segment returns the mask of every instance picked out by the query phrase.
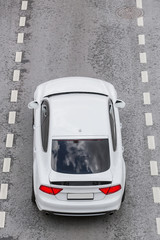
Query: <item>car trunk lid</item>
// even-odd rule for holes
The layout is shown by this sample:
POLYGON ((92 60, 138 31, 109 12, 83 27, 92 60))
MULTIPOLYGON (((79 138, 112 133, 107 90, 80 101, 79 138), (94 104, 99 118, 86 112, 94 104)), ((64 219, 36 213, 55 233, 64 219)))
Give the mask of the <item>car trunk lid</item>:
POLYGON ((80 201, 84 200, 87 201, 100 200, 104 198, 106 196, 98 189, 106 186, 110 186, 112 182, 112 174, 110 169, 106 171, 101 173, 95 174, 68 174, 58 173, 52 170, 49 176, 50 185, 56 188, 62 188, 63 190, 55 196, 58 200, 67 201, 73 200, 76 201, 80 201))

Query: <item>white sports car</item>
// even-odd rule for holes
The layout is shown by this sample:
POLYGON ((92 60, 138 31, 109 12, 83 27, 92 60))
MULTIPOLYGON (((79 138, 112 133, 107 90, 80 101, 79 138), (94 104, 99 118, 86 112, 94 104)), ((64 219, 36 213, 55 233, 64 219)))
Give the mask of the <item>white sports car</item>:
POLYGON ((32 201, 36 202, 37 206, 40 211, 50 212, 54 214, 63 215, 84 216, 105 214, 107 212, 111 213, 120 208, 121 203, 124 199, 126 171, 125 164, 123 157, 123 150, 121 136, 121 126, 119 118, 118 108, 123 108, 126 104, 122 101, 117 99, 117 95, 113 85, 105 81, 91 78, 81 77, 67 77, 46 82, 38 86, 34 94, 34 100, 28 104, 29 109, 34 109, 34 118, 33 127, 34 131, 33 150, 33 182, 32 201))

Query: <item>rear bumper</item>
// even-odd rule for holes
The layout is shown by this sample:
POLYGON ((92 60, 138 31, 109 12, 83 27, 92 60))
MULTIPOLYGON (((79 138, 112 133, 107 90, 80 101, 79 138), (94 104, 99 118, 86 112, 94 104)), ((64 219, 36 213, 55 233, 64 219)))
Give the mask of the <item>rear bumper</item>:
POLYGON ((121 190, 113 194, 108 195, 102 200, 97 201, 93 200, 88 200, 90 201, 84 200, 71 200, 61 201, 56 199, 55 196, 51 195, 42 192, 38 192, 40 193, 36 198, 36 203, 39 210, 42 211, 49 212, 57 215, 76 216, 88 216, 99 215, 103 215, 108 212, 112 212, 119 209, 121 205, 123 192, 122 189, 121 190))
POLYGON ((62 216, 74 216, 78 217, 91 216, 98 216, 108 214, 106 213, 113 214, 114 211, 110 212, 103 212, 93 213, 95 212, 91 213, 70 213, 60 212, 62 213, 58 212, 48 212, 44 211, 47 215, 47 213, 50 214, 62 216))

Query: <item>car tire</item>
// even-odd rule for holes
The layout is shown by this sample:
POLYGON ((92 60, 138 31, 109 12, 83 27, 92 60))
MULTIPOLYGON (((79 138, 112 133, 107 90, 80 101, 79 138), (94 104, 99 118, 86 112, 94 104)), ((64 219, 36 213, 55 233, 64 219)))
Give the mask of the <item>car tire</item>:
POLYGON ((125 198, 125 188, 124 191, 122 198, 122 202, 124 202, 125 198))
POLYGON ((35 202, 35 196, 33 184, 33 177, 32 179, 32 189, 31 200, 34 204, 35 202))

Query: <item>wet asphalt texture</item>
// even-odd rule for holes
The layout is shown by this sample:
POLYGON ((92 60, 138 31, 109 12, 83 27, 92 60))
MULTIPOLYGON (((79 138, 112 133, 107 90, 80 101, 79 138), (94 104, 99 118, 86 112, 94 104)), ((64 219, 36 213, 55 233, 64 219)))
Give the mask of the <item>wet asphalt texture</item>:
POLYGON ((7 200, 0 200, 0 211, 6 211, 5 227, 0 230, 0 239, 7 240, 61 240, 65 239, 88 240, 158 240, 156 221, 156 217, 160 217, 160 210, 159 205, 154 203, 152 190, 154 186, 160 187, 160 176, 150 176, 150 160, 157 161, 160 170, 160 141, 159 137, 160 121, 160 69, 160 4, 159 0, 143 0, 144 27, 138 27, 136 16, 129 17, 118 15, 118 10, 124 7, 136 7, 136 0, 37 0, 28 1, 28 10, 21 11, 21 0, 0 0, 0 100, 1 104, 0 111, 0 177, 1 183, 9 183, 7 200), (39 211, 31 201, 32 151, 32 114, 26 105, 32 100, 34 91, 37 85, 49 80, 66 76, 82 76, 93 77, 105 80, 113 84, 118 92, 118 97, 126 102, 126 108, 120 111, 120 116, 123 127, 122 132, 124 150, 124 157, 127 169, 126 192, 126 197, 121 209, 111 216, 106 215, 97 217, 73 217, 47 216, 39 211), (4 157, 11 157, 11 170, 8 174, 2 172, 3 161, 4 157), (15 133, 13 147, 8 150, 5 146, 7 133, 15 133), (16 122, 13 126, 8 124, 8 111, 17 111, 16 122), (156 150, 148 150, 147 139, 149 135, 155 136, 156 150), (145 123, 145 112, 151 112, 153 116, 153 126, 147 127, 145 123), (143 105, 143 92, 151 92, 151 105, 143 105), (10 94, 13 89, 19 90, 17 103, 10 103, 10 94), (14 69, 21 69, 20 82, 12 82, 14 69), (140 72, 148 70, 149 78, 149 83, 142 83, 140 72), (15 51, 23 51, 22 63, 15 63, 15 51), (140 64, 139 57, 140 52, 147 52, 147 64, 140 64), (145 46, 138 45, 138 34, 145 34, 146 40, 145 46), (24 32, 24 44, 17 44, 17 32, 24 32), (26 27, 19 27, 19 16, 26 16, 26 27))

